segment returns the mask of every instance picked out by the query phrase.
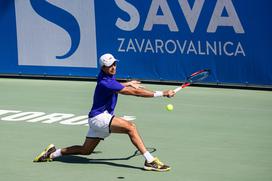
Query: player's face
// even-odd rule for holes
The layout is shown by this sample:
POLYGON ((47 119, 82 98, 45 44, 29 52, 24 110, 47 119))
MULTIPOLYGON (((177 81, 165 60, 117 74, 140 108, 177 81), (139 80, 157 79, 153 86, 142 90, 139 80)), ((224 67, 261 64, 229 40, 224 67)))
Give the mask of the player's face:
POLYGON ((109 67, 105 67, 104 65, 103 70, 106 74, 112 75, 115 75, 116 73, 116 62, 115 62, 109 67))

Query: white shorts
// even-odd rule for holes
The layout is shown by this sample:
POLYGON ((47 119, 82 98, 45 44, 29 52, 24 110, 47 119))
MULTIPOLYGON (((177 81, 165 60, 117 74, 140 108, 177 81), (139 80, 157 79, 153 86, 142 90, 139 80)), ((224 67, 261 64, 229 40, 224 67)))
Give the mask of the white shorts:
POLYGON ((89 127, 89 129, 86 137, 89 138, 103 139, 109 136, 110 134, 110 126, 112 121, 114 117, 114 116, 110 114, 106 111, 105 112, 98 115, 94 117, 88 119, 89 127))

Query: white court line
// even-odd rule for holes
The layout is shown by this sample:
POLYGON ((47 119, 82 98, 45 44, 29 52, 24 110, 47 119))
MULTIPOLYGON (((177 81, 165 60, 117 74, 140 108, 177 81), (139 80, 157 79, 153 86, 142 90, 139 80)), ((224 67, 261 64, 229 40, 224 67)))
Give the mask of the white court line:
POLYGON ((131 121, 136 120, 136 116, 131 116, 125 115, 120 118, 124 119, 128 121, 131 121))

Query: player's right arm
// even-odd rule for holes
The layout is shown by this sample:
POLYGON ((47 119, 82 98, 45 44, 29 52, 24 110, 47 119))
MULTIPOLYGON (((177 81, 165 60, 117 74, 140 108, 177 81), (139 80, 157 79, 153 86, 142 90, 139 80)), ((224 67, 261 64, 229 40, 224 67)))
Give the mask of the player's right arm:
POLYGON ((155 97, 165 96, 166 97, 173 97, 175 94, 176 93, 172 90, 160 91, 156 91, 154 92, 146 89, 140 88, 137 89, 133 87, 129 86, 128 86, 126 87, 125 87, 117 93, 119 93, 125 95, 130 95, 144 97, 148 98, 155 97))

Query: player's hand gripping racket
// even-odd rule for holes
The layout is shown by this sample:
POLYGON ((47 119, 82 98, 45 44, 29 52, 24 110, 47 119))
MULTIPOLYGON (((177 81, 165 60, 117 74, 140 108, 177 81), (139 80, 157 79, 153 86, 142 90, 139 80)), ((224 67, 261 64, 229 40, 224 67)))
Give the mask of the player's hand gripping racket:
POLYGON ((179 87, 175 89, 174 90, 175 93, 179 92, 182 89, 194 83, 199 82, 205 79, 210 75, 211 71, 207 69, 203 69, 205 70, 201 70, 194 73, 188 77, 186 79, 184 83, 179 87))

